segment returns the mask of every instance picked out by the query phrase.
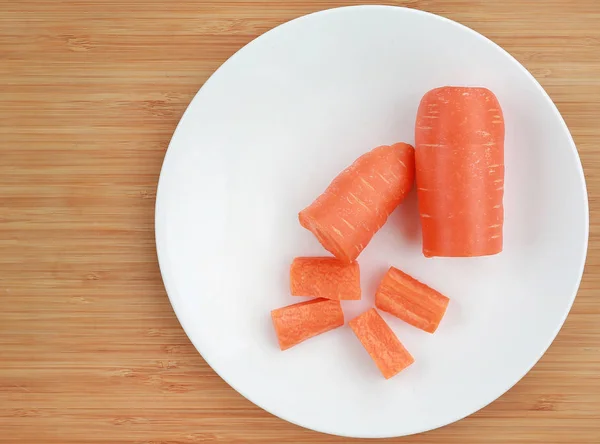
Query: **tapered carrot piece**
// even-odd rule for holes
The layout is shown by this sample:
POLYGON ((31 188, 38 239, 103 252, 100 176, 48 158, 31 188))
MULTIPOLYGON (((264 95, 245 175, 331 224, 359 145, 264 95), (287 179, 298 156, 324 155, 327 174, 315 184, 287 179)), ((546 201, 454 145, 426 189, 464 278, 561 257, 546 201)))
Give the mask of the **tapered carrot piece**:
POLYGON ((357 262, 346 264, 333 257, 298 257, 293 260, 290 270, 290 279, 291 295, 296 296, 304 296, 319 297, 336 300, 359 300, 361 295, 359 266, 357 262))
POLYGON ((390 267, 376 291, 375 302, 376 307, 391 314, 414 326, 430 333, 434 333, 445 313, 450 300, 445 296, 394 267, 390 267))
POLYGON ((345 263, 350 263, 355 260, 374 235, 383 225, 393 210, 400 204, 412 187, 414 179, 414 148, 406 143, 398 143, 390 146, 381 146, 363 155, 334 179, 325 191, 308 207, 299 213, 300 224, 314 234, 326 250, 345 263))
POLYGON ((423 252, 425 256, 462 257, 492 255, 502 251, 503 243, 504 145, 505 125, 499 102, 492 92, 484 88, 458 87, 442 87, 428 92, 422 99, 417 114, 415 136, 416 177, 419 209, 423 231, 423 252))
POLYGON ((348 322, 350 326, 385 378, 388 379, 395 375, 413 363, 414 359, 411 355, 405 348, 384 320, 374 308, 372 308, 348 322))
POLYGON ((271 315, 273 323, 278 339, 281 350, 285 350, 310 338, 338 327, 344 325, 344 318, 340 302, 321 298, 311 300, 298 303, 271 311, 271 315))

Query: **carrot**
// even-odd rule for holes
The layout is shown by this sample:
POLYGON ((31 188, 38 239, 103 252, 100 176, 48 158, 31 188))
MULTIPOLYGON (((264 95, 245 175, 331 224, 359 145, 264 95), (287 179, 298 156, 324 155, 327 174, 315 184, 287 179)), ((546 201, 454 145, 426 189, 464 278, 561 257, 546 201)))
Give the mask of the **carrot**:
POLYGON ((344 325, 344 318, 340 302, 319 298, 291 305, 271 311, 271 315, 273 323, 278 339, 281 350, 285 350, 310 338, 338 327, 344 325))
POLYGON ((296 296, 306 296, 319 297, 336 300, 360 300, 361 295, 359 266, 357 262, 346 264, 333 257, 298 257, 293 260, 290 270, 290 279, 291 295, 296 296))
POLYGON ((391 212, 400 204, 410 190, 414 180, 414 148, 406 143, 398 143, 390 146, 381 146, 363 155, 335 178, 324 192, 308 207, 299 213, 300 224, 314 234, 325 249, 345 263, 353 262, 369 242, 374 234, 383 226, 391 212))
POLYGON ((376 307, 397 317, 414 326, 430 333, 434 333, 445 313, 450 300, 445 296, 394 267, 390 267, 376 291, 375 300, 376 307))
POLYGON ((385 378, 388 379, 395 375, 413 363, 414 359, 411 355, 404 347, 388 325, 375 309, 372 308, 351 320, 349 324, 355 334, 376 364, 379 369, 385 378))
POLYGON ((498 100, 492 92, 484 88, 460 87, 442 87, 428 92, 421 100, 416 119, 415 142, 416 177, 419 209, 423 232, 423 252, 425 256, 463 257, 493 255, 502 251, 503 244, 504 142, 505 125, 502 112, 498 100))

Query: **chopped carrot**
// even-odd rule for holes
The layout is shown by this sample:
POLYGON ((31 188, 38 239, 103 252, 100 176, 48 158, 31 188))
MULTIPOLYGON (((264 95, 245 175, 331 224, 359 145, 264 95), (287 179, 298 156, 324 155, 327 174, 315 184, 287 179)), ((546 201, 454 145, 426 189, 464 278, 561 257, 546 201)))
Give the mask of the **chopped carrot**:
POLYGON ((314 234, 326 250, 345 263, 353 262, 370 241, 373 236, 383 225, 393 210, 400 204, 412 187, 414 179, 414 148, 406 143, 398 143, 393 145, 378 147, 358 158, 353 164, 338 175, 321 195, 308 207, 299 213, 300 224, 314 234))
POLYGON ((285 350, 310 338, 338 327, 344 325, 344 318, 340 302, 321 298, 298 303, 271 311, 271 315, 273 323, 278 339, 281 350, 285 350))
POLYGON ((417 115, 415 133, 416 176, 419 210, 423 230, 423 252, 425 256, 463 257, 493 255, 502 251, 503 244, 504 144, 505 125, 499 102, 492 92, 484 88, 460 87, 442 87, 430 91, 422 98, 417 115))
POLYGON ((430 333, 434 333, 445 313, 450 299, 394 267, 390 267, 376 291, 375 302, 376 307, 397 317, 414 326, 430 333))
POLYGON ((298 257, 293 260, 290 270, 290 279, 291 295, 296 296, 304 296, 319 297, 336 300, 360 300, 361 295, 359 266, 357 262, 346 264, 333 257, 298 257))
POLYGON ((350 326, 385 378, 388 379, 395 375, 413 363, 414 359, 402 344, 385 321, 373 307, 349 322, 350 326))

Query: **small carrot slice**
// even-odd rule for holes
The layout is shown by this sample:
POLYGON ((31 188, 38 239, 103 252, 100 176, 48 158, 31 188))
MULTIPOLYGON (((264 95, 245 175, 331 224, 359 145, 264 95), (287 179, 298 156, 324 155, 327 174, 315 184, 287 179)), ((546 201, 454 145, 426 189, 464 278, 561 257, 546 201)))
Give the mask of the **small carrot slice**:
POLYGON ((503 247, 504 148, 505 126, 501 107, 495 95, 486 88, 462 87, 443 87, 429 91, 422 99, 418 109, 415 131, 415 150, 417 195, 423 235, 423 252, 424 256, 465 257, 492 255, 501 252, 503 247))
POLYGON ((336 300, 360 300, 361 295, 359 266, 357 262, 346 264, 333 257, 298 257, 293 260, 290 269, 290 279, 291 295, 296 296, 304 296, 319 297, 336 300))
POLYGON ((388 379, 395 375, 413 363, 414 359, 411 355, 405 348, 388 325, 375 309, 372 308, 351 320, 349 324, 355 334, 376 364, 379 369, 385 378, 388 379))
POLYGON ((373 236, 383 225, 394 209, 401 203, 412 187, 414 180, 414 147, 404 143, 398 143, 390 146, 381 146, 363 155, 335 178, 324 192, 309 206, 299 213, 300 224, 314 234, 325 249, 345 263, 353 262, 370 241, 373 236))
POLYGON ((285 350, 306 340, 320 334, 341 326, 344 324, 344 317, 340 302, 321 298, 311 300, 298 303, 271 311, 271 315, 273 323, 278 339, 281 350, 285 350))
POLYGON ((394 267, 390 267, 376 291, 375 300, 376 307, 397 317, 414 326, 430 333, 434 333, 445 313, 449 302, 448 298, 437 291, 422 283, 394 267))

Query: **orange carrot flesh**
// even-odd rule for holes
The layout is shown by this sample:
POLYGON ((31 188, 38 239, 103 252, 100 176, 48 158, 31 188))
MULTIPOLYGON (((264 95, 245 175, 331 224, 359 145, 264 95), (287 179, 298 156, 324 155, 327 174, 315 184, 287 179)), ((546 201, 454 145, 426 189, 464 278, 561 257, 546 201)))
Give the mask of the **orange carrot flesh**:
POLYGON ((394 267, 390 267, 376 291, 375 300, 376 307, 397 317, 414 326, 430 333, 434 333, 445 313, 450 300, 445 296, 394 267))
POLYGON ((379 369, 385 378, 388 379, 395 375, 413 363, 414 359, 411 355, 405 348, 384 320, 374 308, 372 308, 350 321, 349 325, 355 334, 376 364, 379 369))
POLYGON ((344 318, 340 302, 321 298, 311 300, 298 303, 271 311, 271 316, 281 350, 285 350, 306 340, 320 334, 341 326, 344 324, 344 318))
POLYGON ((299 213, 300 224, 314 234, 326 250, 345 263, 353 262, 370 241, 373 236, 383 225, 393 210, 400 204, 412 187, 414 180, 414 148, 406 143, 398 143, 390 146, 381 146, 363 155, 334 179, 325 191, 308 207, 299 213))
POLYGON ((497 254, 502 251, 503 243, 504 147, 505 124, 499 102, 492 92, 484 88, 456 87, 442 87, 428 92, 422 99, 417 114, 415 133, 415 149, 416 177, 419 209, 423 231, 423 252, 425 256, 465 257, 497 254))
POLYGON ((357 262, 346 264, 336 258, 328 257, 298 257, 293 260, 290 270, 290 279, 291 295, 296 296, 304 296, 319 297, 336 300, 360 300, 361 295, 359 266, 357 262))

